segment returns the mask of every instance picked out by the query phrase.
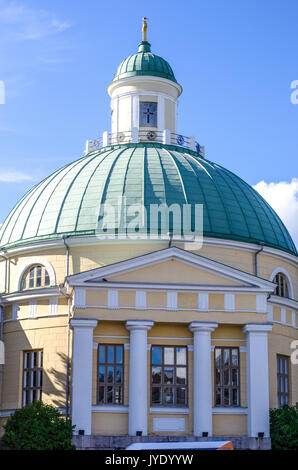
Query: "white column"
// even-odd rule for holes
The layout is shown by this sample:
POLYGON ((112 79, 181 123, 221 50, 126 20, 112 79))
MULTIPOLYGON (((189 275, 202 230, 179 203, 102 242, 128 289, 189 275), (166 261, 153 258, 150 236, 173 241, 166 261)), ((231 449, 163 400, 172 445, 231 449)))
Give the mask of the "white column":
POLYGON ((159 132, 163 132, 165 128, 165 97, 162 95, 158 95, 158 105, 157 110, 158 114, 157 119, 158 130, 159 132))
POLYGON ((110 145, 110 133, 109 135, 108 131, 104 131, 102 137, 102 146, 105 147, 109 145, 110 145))
POLYGON ((143 435, 147 435, 148 427, 148 418, 147 379, 147 331, 151 329, 154 323, 153 321, 139 320, 128 320, 126 323, 126 327, 130 332, 130 354, 129 377, 129 427, 128 431, 130 436, 135 436, 137 431, 141 431, 143 435))
POLYGON ((212 436, 212 384, 211 361, 211 334, 217 327, 219 323, 213 322, 192 322, 189 326, 190 331, 192 331, 194 335, 193 377, 194 428, 194 436, 202 436, 202 433, 208 432, 208 436, 212 436))
POLYGON ((91 319, 71 318, 71 328, 73 328, 73 351, 72 374, 72 423, 76 426, 75 433, 77 434, 79 430, 84 430, 85 435, 90 435, 91 431, 92 413, 91 415, 92 403, 92 373, 93 351, 93 330, 97 325, 97 319, 91 319))
POLYGON ((133 128, 139 129, 139 106, 140 100, 139 95, 135 94, 132 94, 131 97, 131 129, 135 129, 133 128))
POLYGON ((170 130, 166 129, 164 129, 163 132, 163 144, 171 144, 171 134, 170 130))
POLYGON ((264 433, 264 437, 269 437, 269 400, 268 355, 268 334, 272 329, 272 325, 268 324, 252 324, 244 325, 243 331, 247 337, 247 390, 248 412, 248 437, 258 437, 259 432, 264 433))

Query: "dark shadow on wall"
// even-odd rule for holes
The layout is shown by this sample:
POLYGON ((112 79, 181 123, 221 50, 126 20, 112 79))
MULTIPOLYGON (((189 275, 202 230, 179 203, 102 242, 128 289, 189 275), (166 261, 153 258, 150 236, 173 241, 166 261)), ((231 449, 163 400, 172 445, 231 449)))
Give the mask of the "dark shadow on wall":
MULTIPOLYGON (((57 370, 53 367, 49 369, 43 371, 43 381, 44 398, 47 397, 47 401, 49 400, 51 404, 57 407, 66 409, 66 405, 67 371, 67 355, 63 353, 57 353, 57 361, 59 361, 59 370, 57 370)), ((68 396, 68 412, 70 409, 70 394, 71 386, 70 388, 71 372, 71 359, 69 362, 69 377, 68 387, 69 391, 68 396)))

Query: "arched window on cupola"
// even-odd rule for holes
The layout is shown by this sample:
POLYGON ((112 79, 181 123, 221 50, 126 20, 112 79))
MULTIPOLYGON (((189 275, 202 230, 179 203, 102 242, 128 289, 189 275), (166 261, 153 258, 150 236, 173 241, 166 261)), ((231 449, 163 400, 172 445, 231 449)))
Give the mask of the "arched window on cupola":
POLYGON ((277 286, 275 290, 275 295, 283 297, 289 298, 289 286, 287 278, 284 273, 278 272, 274 277, 273 282, 277 284, 277 286))
POLYGON ((39 264, 39 265, 30 266, 23 275, 21 283, 21 290, 33 289, 37 288, 48 287, 50 286, 50 277, 48 272, 44 266, 39 264))

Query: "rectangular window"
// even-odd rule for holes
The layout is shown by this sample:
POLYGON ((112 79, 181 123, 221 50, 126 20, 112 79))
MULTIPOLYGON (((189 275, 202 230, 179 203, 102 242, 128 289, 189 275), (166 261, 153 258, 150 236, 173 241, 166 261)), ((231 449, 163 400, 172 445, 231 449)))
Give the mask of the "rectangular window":
POLYGON ((106 345, 100 344, 98 347, 98 396, 97 400, 98 404, 123 404, 124 371, 124 350, 123 345, 106 345))
POLYGON ((181 346, 152 346, 151 351, 151 405, 174 406, 186 406, 188 402, 187 365, 187 347, 181 346))
POLYGON ((215 347, 215 364, 214 368, 215 382, 215 406, 240 406, 240 382, 239 359, 239 348, 225 348, 215 347))
POLYGON ((24 351, 23 360, 23 406, 33 402, 34 401, 42 399, 42 385, 43 363, 43 350, 31 350, 29 351, 24 351))
POLYGON ((277 392, 278 404, 278 408, 280 408, 284 405, 289 405, 289 360, 287 356, 277 355, 277 392))
POLYGON ((140 102, 140 126, 143 127, 157 127, 157 103, 153 102, 140 102))

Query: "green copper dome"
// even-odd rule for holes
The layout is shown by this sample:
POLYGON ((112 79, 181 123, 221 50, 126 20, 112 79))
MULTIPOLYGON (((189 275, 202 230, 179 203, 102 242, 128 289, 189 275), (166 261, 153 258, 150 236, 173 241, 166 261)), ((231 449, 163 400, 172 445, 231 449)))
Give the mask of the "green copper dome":
POLYGON ((166 60, 157 55, 156 55, 151 52, 150 45, 147 41, 140 42, 138 53, 133 54, 121 62, 117 70, 113 80, 114 81, 125 78, 136 76, 143 76, 145 75, 161 77, 172 81, 177 82, 172 69, 166 60))
POLYGON ((61 168, 31 189, 15 207, 7 218, 0 230, 0 246, 10 246, 56 238, 61 238, 64 233, 70 236, 91 236, 97 234, 100 207, 104 202, 116 207, 120 196, 125 196, 127 206, 137 203, 143 204, 147 209, 152 204, 203 204, 204 216, 204 236, 256 243, 263 242, 268 246, 297 254, 295 246, 287 230, 275 212, 255 190, 236 175, 216 164, 202 158, 196 153, 180 147, 170 146, 154 143, 140 143, 138 144, 125 144, 103 148, 90 153, 86 156, 61 168))

